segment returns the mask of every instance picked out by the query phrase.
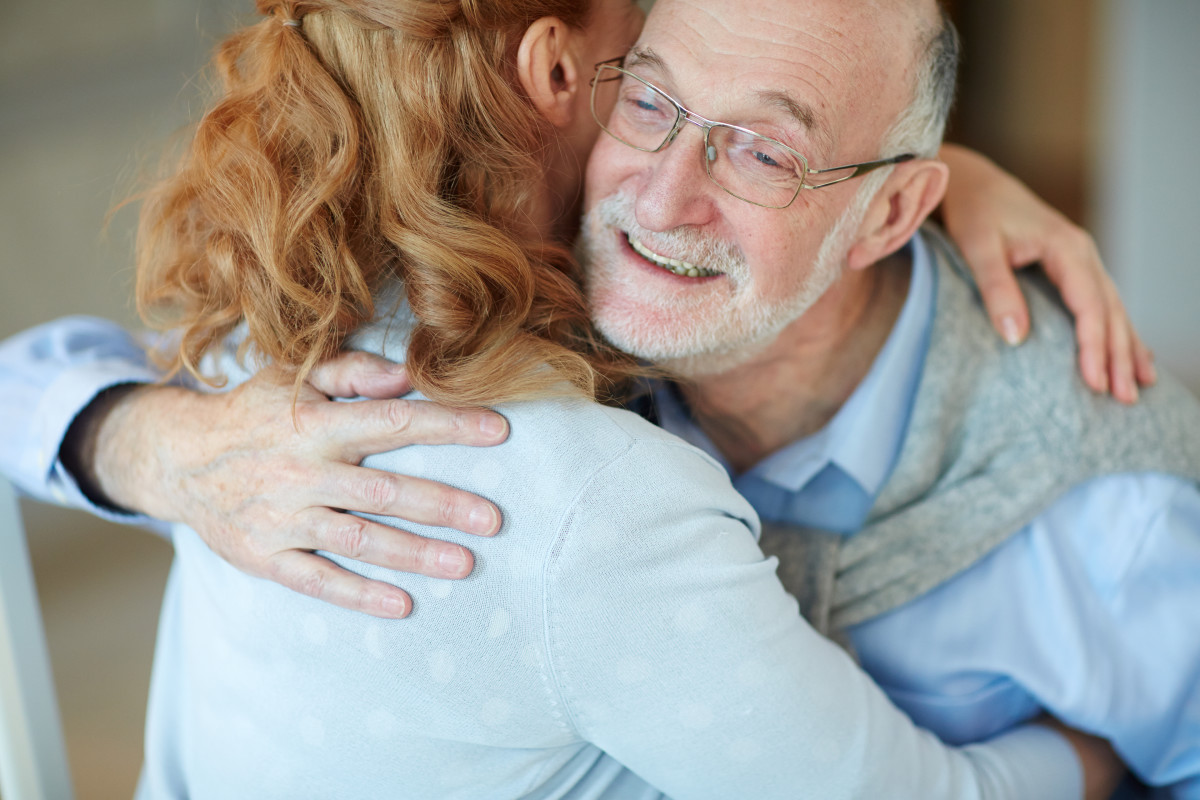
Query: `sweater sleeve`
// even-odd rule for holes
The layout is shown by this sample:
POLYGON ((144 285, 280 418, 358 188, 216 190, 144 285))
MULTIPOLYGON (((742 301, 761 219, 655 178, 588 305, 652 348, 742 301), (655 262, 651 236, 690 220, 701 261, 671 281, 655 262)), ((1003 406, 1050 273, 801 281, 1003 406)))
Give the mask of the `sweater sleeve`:
POLYGON ((46 502, 80 508, 107 519, 122 522, 148 523, 146 518, 114 512, 94 505, 82 492, 58 456, 69 427, 79 413, 105 389, 123 384, 155 382, 161 375, 148 363, 142 345, 117 324, 89 317, 69 317, 46 323, 0 342, 0 471, 25 493, 46 502))
POLYGON ((952 749, 911 723, 841 649, 812 631, 775 576, 776 559, 764 557, 755 540, 755 515, 714 462, 679 442, 643 441, 595 474, 564 518, 546 563, 544 621, 553 675, 563 703, 579 733, 673 798, 922 798, 1066 798, 1082 796, 1082 776, 1071 746, 1057 734, 1037 726, 1022 728, 984 744, 952 749))

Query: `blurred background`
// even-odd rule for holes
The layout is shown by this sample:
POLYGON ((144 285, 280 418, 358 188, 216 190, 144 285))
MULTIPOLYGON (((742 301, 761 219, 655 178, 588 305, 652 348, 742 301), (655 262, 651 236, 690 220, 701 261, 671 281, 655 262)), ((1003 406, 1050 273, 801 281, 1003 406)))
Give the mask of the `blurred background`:
MULTIPOLYGON (((1200 271, 1194 267, 1200 248, 1199 202, 1200 154, 1194 135, 1200 128, 1200 48, 1200 2, 1183 0, 954 0, 948 4, 963 33, 967 55, 951 139, 979 148, 1093 232, 1139 328, 1164 364, 1200 392, 1200 271)), ((6 2, 0 53, 0 338, 61 315, 86 312, 137 325, 131 303, 133 210, 120 210, 102 234, 109 210, 135 187, 138 174, 153 166, 167 136, 199 115, 205 87, 200 71, 219 36, 249 15, 250 0, 51 0, 35 3, 6 2)), ((131 797, 141 759, 141 729, 158 606, 170 557, 170 546, 149 534, 26 502, 23 506, 45 615, 75 783, 80 799, 131 797)))

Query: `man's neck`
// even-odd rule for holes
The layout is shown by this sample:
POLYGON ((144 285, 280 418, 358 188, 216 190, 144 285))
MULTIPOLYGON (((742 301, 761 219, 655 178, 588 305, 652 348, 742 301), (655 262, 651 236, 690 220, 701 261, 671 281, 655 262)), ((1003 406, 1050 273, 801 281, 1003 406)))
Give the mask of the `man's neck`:
POLYGON ((701 378, 681 387, 695 421, 739 474, 789 443, 817 432, 831 420, 864 379, 887 340, 905 302, 911 276, 911 260, 907 249, 865 270, 846 273, 814 306, 782 332, 773 344, 752 359, 721 374, 701 378))

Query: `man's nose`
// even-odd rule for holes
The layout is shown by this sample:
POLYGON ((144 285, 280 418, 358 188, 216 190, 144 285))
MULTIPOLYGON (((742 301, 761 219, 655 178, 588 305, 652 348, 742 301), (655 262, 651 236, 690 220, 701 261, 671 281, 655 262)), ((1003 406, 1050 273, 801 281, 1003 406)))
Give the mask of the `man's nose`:
POLYGON ((704 145, 704 132, 693 124, 684 124, 676 137, 666 148, 651 156, 648 172, 637 196, 635 207, 638 223, 649 230, 664 231, 683 225, 701 225, 709 222, 714 211, 712 191, 717 188, 709 179, 701 156, 704 145))

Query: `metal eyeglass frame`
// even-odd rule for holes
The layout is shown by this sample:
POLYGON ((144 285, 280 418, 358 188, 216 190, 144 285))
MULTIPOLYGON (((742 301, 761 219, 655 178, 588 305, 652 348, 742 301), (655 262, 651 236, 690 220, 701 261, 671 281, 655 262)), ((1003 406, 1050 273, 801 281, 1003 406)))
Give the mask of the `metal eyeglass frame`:
POLYGON ((809 167, 807 158, 801 153, 779 141, 743 127, 711 120, 692 111, 659 87, 620 66, 625 57, 618 57, 595 64, 596 73, 591 82, 591 109, 594 118, 604 132, 629 147, 642 152, 657 153, 667 148, 677 137, 685 122, 693 124, 703 131, 705 149, 701 153, 707 175, 712 182, 727 193, 741 200, 765 208, 782 209, 792 205, 802 189, 819 189, 853 179, 879 168, 916 159, 916 154, 909 153, 889 158, 829 168, 816 169, 809 167), (712 160, 706 155, 713 149, 709 142, 709 134, 714 127, 728 128, 763 140, 786 151, 798 159, 803 168, 795 190, 790 199, 782 205, 770 205, 750 200, 728 189, 713 176, 711 169, 712 160), (610 82, 619 78, 600 79, 600 71, 605 68, 611 69, 635 80, 666 98, 676 108, 676 121, 660 145, 653 149, 633 145, 610 130, 596 110, 597 84, 610 82), (852 174, 819 183, 811 184, 805 182, 809 175, 852 170, 852 174))

